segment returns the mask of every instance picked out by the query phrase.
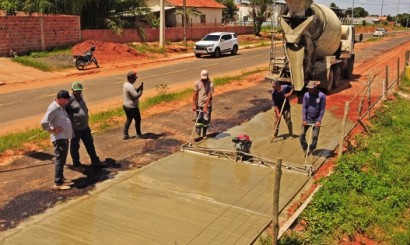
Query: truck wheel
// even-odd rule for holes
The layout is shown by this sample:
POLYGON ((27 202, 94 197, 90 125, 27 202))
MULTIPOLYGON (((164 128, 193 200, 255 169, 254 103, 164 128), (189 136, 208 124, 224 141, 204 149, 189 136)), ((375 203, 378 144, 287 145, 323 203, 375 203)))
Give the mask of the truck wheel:
POLYGON ((334 76, 333 69, 330 69, 329 75, 325 89, 327 94, 328 93, 332 90, 334 80, 334 76))
POLYGON ((342 72, 342 77, 346 79, 352 79, 353 77, 354 62, 354 58, 352 59, 351 59, 347 61, 347 65, 346 70, 345 68, 342 72))
POLYGON ((218 58, 220 57, 221 53, 220 54, 220 49, 218 48, 216 48, 213 54, 213 57, 218 58))
POLYGON ((339 65, 335 65, 332 67, 333 73, 333 88, 336 88, 342 85, 343 83, 342 84, 341 73, 341 69, 339 65))
POLYGON ((200 58, 201 56, 201 54, 195 54, 196 59, 197 58, 200 58))
POLYGON ((238 47, 235 45, 232 50, 231 53, 231 55, 236 55, 238 52, 238 47))

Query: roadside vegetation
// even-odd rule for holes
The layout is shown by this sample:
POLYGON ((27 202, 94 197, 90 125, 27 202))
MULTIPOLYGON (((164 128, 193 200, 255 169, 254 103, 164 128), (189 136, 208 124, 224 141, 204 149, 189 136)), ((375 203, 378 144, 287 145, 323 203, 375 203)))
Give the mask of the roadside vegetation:
MULTIPOLYGON (((36 128, 32 129, 27 129, 23 131, 0 136, 0 154, 4 154, 7 150, 18 151, 27 151, 27 149, 31 149, 30 145, 34 145, 40 148, 44 149, 49 146, 49 134, 40 128, 36 128)), ((121 105, 116 108, 90 115, 90 125, 94 132, 102 133, 104 131, 120 125, 124 122, 124 113, 121 105)), ((156 87, 157 96, 149 97, 141 101, 140 106, 141 111, 147 110, 157 105, 173 101, 184 100, 190 97, 193 93, 193 89, 186 89, 181 91, 170 93, 167 84, 161 84, 156 87)), ((213 82, 215 86, 220 86, 227 84, 246 78, 247 76, 266 71, 261 69, 255 69, 250 71, 244 72, 240 75, 235 76, 219 77, 214 78, 213 82)))
MULTIPOLYGON (((355 140, 355 148, 338 160, 334 173, 320 182, 321 188, 315 195, 313 200, 299 218, 296 225, 298 229, 290 230, 280 239, 280 244, 337 244, 344 242, 360 241, 364 244, 410 244, 410 167, 410 101, 402 98, 385 102, 376 113, 369 126, 371 134, 357 136, 355 140)), ((407 78, 402 85, 402 92, 410 89, 410 82, 407 78)), ((265 244, 270 241, 261 240, 261 244, 265 244)))
POLYGON ((53 71, 57 71, 65 69, 74 67, 73 57, 70 52, 71 47, 61 47, 55 49, 51 51, 31 52, 24 56, 19 56, 11 59, 15 62, 41 70, 49 72, 53 71))

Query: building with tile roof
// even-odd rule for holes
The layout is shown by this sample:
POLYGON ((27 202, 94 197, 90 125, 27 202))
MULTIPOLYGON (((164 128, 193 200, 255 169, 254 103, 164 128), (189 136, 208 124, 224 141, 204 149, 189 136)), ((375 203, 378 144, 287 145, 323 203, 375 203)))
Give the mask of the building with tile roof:
MULTIPOLYGON (((188 26, 194 27, 207 26, 218 26, 222 24, 222 11, 227 7, 213 0, 186 0, 186 7, 187 11, 194 9, 200 12, 200 16, 189 16, 188 22, 188 26)), ((177 9, 183 9, 183 0, 164 0, 164 5, 165 13, 166 17, 165 22, 166 27, 179 27, 183 26, 182 15, 177 15, 176 12, 177 9)), ((159 18, 160 5, 158 0, 146 0, 147 5, 155 15, 159 18)))

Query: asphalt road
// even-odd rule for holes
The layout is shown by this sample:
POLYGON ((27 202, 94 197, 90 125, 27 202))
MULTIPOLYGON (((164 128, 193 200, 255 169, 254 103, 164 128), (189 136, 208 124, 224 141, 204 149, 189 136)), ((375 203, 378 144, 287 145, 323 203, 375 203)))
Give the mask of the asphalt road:
MULTIPOLYGON (((188 59, 154 68, 150 69, 143 69, 138 72, 140 78, 136 83, 144 82, 145 93, 154 91, 158 85, 165 84, 170 88, 185 84, 192 83, 199 78, 199 74, 202 69, 206 69, 210 71, 211 77, 221 76, 225 74, 237 73, 251 67, 268 67, 269 61, 269 46, 258 48, 240 50, 237 56, 225 55, 218 59, 207 57, 197 59, 188 59)), ((39 89, 32 89, 4 94, 0 95, 0 128, 13 123, 21 123, 28 120, 36 120, 45 112, 47 107, 55 97, 56 92, 61 89, 66 89, 70 88, 70 83, 66 83, 39 89)), ((84 79, 82 80, 85 86, 85 97, 89 106, 97 105, 115 99, 120 100, 122 95, 122 84, 125 80, 125 76, 123 72, 120 74, 88 80, 84 79)), ((356 51, 356 63, 372 58, 390 49, 400 45, 410 40, 410 36, 403 36, 386 41, 375 43, 368 47, 356 51)), ((277 50, 280 56, 281 49, 277 50)), ((364 39, 369 38, 365 35, 364 39)))
MULTIPOLYGON (((210 71, 211 77, 221 76, 224 74, 229 74, 241 71, 250 67, 264 66, 268 67, 269 59, 269 47, 241 50, 236 56, 226 55, 216 59, 208 57, 204 57, 199 59, 188 59, 155 68, 142 70, 138 70, 139 79, 136 85, 143 81, 145 92, 154 91, 159 84, 166 84, 169 88, 191 82, 193 85, 195 80, 199 79, 199 74, 201 70, 206 69, 210 71)), ((43 114, 49 104, 55 97, 57 91, 70 88, 71 83, 67 83, 43 88, 26 90, 4 94, 0 95, 0 112, 1 118, 0 127, 12 123, 21 122, 43 114)), ((121 98, 122 94, 122 85, 125 81, 125 73, 90 80, 84 79, 82 80, 85 86, 85 97, 89 106, 115 99, 121 98)))

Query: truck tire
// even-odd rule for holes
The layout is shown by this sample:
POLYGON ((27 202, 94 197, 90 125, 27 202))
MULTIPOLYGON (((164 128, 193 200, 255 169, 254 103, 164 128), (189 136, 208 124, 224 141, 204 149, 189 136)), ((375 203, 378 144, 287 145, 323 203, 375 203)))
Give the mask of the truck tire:
POLYGON ((341 77, 341 69, 340 65, 337 64, 332 67, 333 73, 333 88, 335 88, 340 87, 343 83, 341 77))
POLYGON ((333 69, 330 69, 329 75, 326 86, 325 85, 325 89, 326 93, 329 93, 332 89, 333 88, 334 76, 333 69))
POLYGON ((196 59, 197 58, 200 58, 201 56, 201 54, 195 54, 196 59))
POLYGON ((352 79, 353 77, 354 62, 354 58, 347 60, 347 64, 346 69, 343 69, 342 73, 342 77, 346 79, 352 79))
POLYGON ((220 57, 221 53, 219 48, 216 48, 213 54, 213 57, 218 58, 220 57))

